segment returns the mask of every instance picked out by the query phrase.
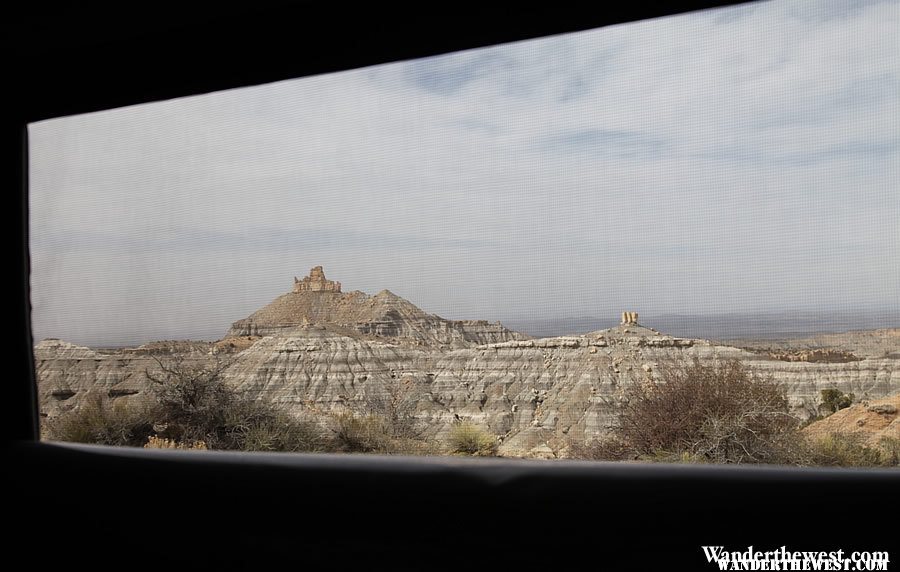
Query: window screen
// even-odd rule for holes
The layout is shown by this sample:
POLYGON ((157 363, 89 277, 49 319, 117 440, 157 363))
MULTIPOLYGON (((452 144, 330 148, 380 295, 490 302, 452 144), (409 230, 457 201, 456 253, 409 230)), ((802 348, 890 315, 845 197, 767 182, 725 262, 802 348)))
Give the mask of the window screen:
POLYGON ((786 0, 738 6, 35 123, 29 126, 32 317, 43 435, 49 439, 156 448, 564 458, 639 461, 896 466, 900 449, 900 190, 900 2, 803 2, 786 0))

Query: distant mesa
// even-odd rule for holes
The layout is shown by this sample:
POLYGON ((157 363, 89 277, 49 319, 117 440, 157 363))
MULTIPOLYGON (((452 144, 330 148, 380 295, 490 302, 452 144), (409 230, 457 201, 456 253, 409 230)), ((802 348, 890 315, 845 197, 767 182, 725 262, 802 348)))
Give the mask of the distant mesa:
POLYGON ((448 320, 426 312, 386 289, 372 296, 360 291, 342 292, 342 282, 327 280, 322 266, 314 266, 307 277, 300 279, 295 277, 292 291, 282 295, 248 317, 233 323, 227 337, 284 335, 294 328, 324 327, 334 334, 417 345, 461 348, 482 344, 525 339, 529 337, 507 329, 500 324, 479 320, 448 320))
POLYGON ((322 266, 315 266, 310 271, 309 275, 300 280, 294 277, 294 292, 330 292, 341 293, 341 283, 326 279, 322 266))

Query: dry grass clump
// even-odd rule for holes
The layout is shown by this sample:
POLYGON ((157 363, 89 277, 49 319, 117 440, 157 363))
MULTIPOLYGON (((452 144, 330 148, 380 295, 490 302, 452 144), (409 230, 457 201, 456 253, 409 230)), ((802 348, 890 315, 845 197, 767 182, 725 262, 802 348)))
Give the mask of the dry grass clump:
POLYGON ((141 447, 153 433, 153 408, 144 405, 113 403, 102 395, 96 394, 87 398, 78 406, 46 422, 43 428, 45 437, 50 440, 117 446, 128 446, 141 447))
POLYGON ((496 456, 498 448, 498 442, 495 436, 475 425, 468 422, 463 422, 453 426, 450 432, 447 444, 451 454, 459 455, 480 456, 496 456))
POLYGON ((414 455, 432 454, 436 452, 435 446, 427 441, 424 436, 425 425, 416 415, 417 404, 423 393, 422 385, 411 378, 401 378, 387 383, 377 391, 373 390, 356 403, 351 404, 348 410, 331 414, 330 419, 334 434, 334 449, 341 452, 414 455))
POLYGON ((867 446, 859 435, 840 433, 835 433, 809 440, 808 459, 809 464, 824 466, 857 467, 883 467, 900 466, 900 440, 887 437, 883 437, 877 446, 867 446))
POLYGON ((208 450, 206 444, 202 441, 191 443, 180 443, 173 440, 162 438, 155 436, 151 436, 143 448, 156 449, 167 449, 190 450, 208 450))

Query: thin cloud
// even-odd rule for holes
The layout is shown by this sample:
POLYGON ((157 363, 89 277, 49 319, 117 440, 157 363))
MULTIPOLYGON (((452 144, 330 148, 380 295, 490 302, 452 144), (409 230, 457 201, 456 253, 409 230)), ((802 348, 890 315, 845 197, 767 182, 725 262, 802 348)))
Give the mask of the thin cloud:
POLYGON ((654 138, 645 133, 615 130, 595 129, 582 129, 551 135, 539 144, 539 148, 544 151, 563 153, 587 153, 591 155, 628 159, 651 159, 660 157, 665 151, 667 146, 665 142, 654 138))

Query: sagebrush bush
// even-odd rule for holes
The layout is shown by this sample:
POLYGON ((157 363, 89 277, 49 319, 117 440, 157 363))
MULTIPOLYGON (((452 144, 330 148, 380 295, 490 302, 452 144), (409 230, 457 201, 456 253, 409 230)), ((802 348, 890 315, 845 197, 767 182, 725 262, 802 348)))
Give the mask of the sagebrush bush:
POLYGON ((407 377, 397 380, 392 380, 385 385, 382 392, 366 394, 362 401, 353 407, 357 414, 364 416, 374 416, 380 419, 384 430, 393 440, 423 440, 424 427, 420 419, 416 418, 416 409, 418 401, 422 396, 423 388, 421 384, 412 378, 407 377))
POLYGON ((633 460, 637 457, 630 445, 614 435, 609 435, 588 441, 587 443, 579 442, 574 442, 569 445, 569 457, 577 459, 600 461, 612 461, 633 460))
POLYGON ((792 462, 798 440, 798 420, 791 415, 786 393, 773 379, 747 370, 741 362, 732 360, 703 364, 696 360, 690 363, 667 364, 660 368, 660 381, 634 384, 625 391, 625 399, 614 434, 641 456, 661 457, 686 455, 718 463, 775 463, 792 462))
POLYGON ((228 365, 218 360, 213 364, 187 362, 184 358, 176 357, 165 362, 157 360, 158 370, 145 372, 151 383, 151 393, 158 404, 157 423, 164 437, 180 442, 205 441, 211 449, 240 449, 240 438, 242 430, 255 421, 252 404, 227 386, 221 374, 228 365))
POLYGON ((498 442, 495 436, 484 430, 468 422, 463 422, 453 426, 450 431, 448 438, 448 447, 451 454, 479 456, 496 456, 498 448, 498 442))
POLYGON ((228 386, 222 374, 227 364, 218 361, 211 365, 206 363, 188 363, 182 358, 176 357, 166 362, 158 361, 156 371, 146 373, 152 387, 143 402, 111 402, 100 396, 94 396, 72 410, 46 422, 46 434, 49 439, 96 444, 159 448, 198 448, 199 442, 207 449, 253 451, 326 451, 334 448, 327 433, 314 422, 296 419, 269 401, 254 399, 228 386))
POLYGON ((335 415, 335 442, 337 449, 344 452, 359 453, 387 453, 392 452, 390 431, 386 422, 382 417, 370 414, 366 415, 355 414, 350 412, 342 412, 335 415))
POLYGON ((333 446, 335 451, 351 453, 370 453, 394 455, 422 455, 435 453, 435 447, 419 436, 419 432, 415 432, 416 437, 410 437, 408 433, 396 431, 397 427, 390 419, 379 415, 344 411, 332 415, 334 428, 333 446))
POLYGON ((900 438, 889 437, 885 436, 879 440, 879 447, 883 450, 884 456, 885 464, 891 466, 900 466, 900 438))
POLYGON ((659 368, 659 379, 635 383, 624 390, 617 421, 609 437, 586 444, 573 446, 573 456, 598 460, 642 459, 646 460, 727 463, 798 463, 801 456, 803 441, 798 432, 798 420, 791 414, 785 391, 770 378, 748 370, 738 361, 723 361, 706 364, 696 361, 664 364, 659 368))
POLYGON ((89 396, 74 408, 46 422, 44 428, 44 436, 50 440, 117 446, 126 446, 141 447, 154 432, 153 425, 154 408, 141 404, 110 403, 108 399, 100 394, 89 396))
POLYGON ((417 405, 423 394, 423 386, 414 379, 408 377, 389 381, 382 387, 370 387, 368 392, 359 400, 349 404, 349 410, 331 414, 336 449, 342 452, 417 455, 435 453, 435 447, 424 439, 425 425, 416 415, 417 405))
POLYGON ((867 467, 890 466, 896 464, 895 452, 888 450, 883 450, 877 447, 870 447, 863 443, 861 438, 855 435, 843 433, 836 433, 810 440, 808 452, 810 464, 825 466, 858 467, 867 467))
POLYGON ((825 389, 820 392, 822 400, 822 408, 829 413, 834 413, 840 410, 851 406, 855 397, 854 393, 845 394, 837 389, 831 388, 829 389, 825 389))
POLYGON ((324 451, 331 449, 331 443, 324 431, 316 423, 299 420, 287 414, 269 401, 254 399, 231 388, 225 381, 223 373, 229 364, 218 360, 212 364, 187 362, 179 357, 166 362, 158 361, 157 371, 146 373, 153 385, 152 392, 157 402, 155 420, 161 436, 180 442, 205 442, 209 449, 255 451, 324 451))
POLYGON ((280 452, 326 452, 333 450, 333 443, 326 432, 314 421, 300 420, 280 410, 269 402, 252 402, 245 410, 232 410, 227 421, 232 439, 238 450, 247 451, 280 452))

